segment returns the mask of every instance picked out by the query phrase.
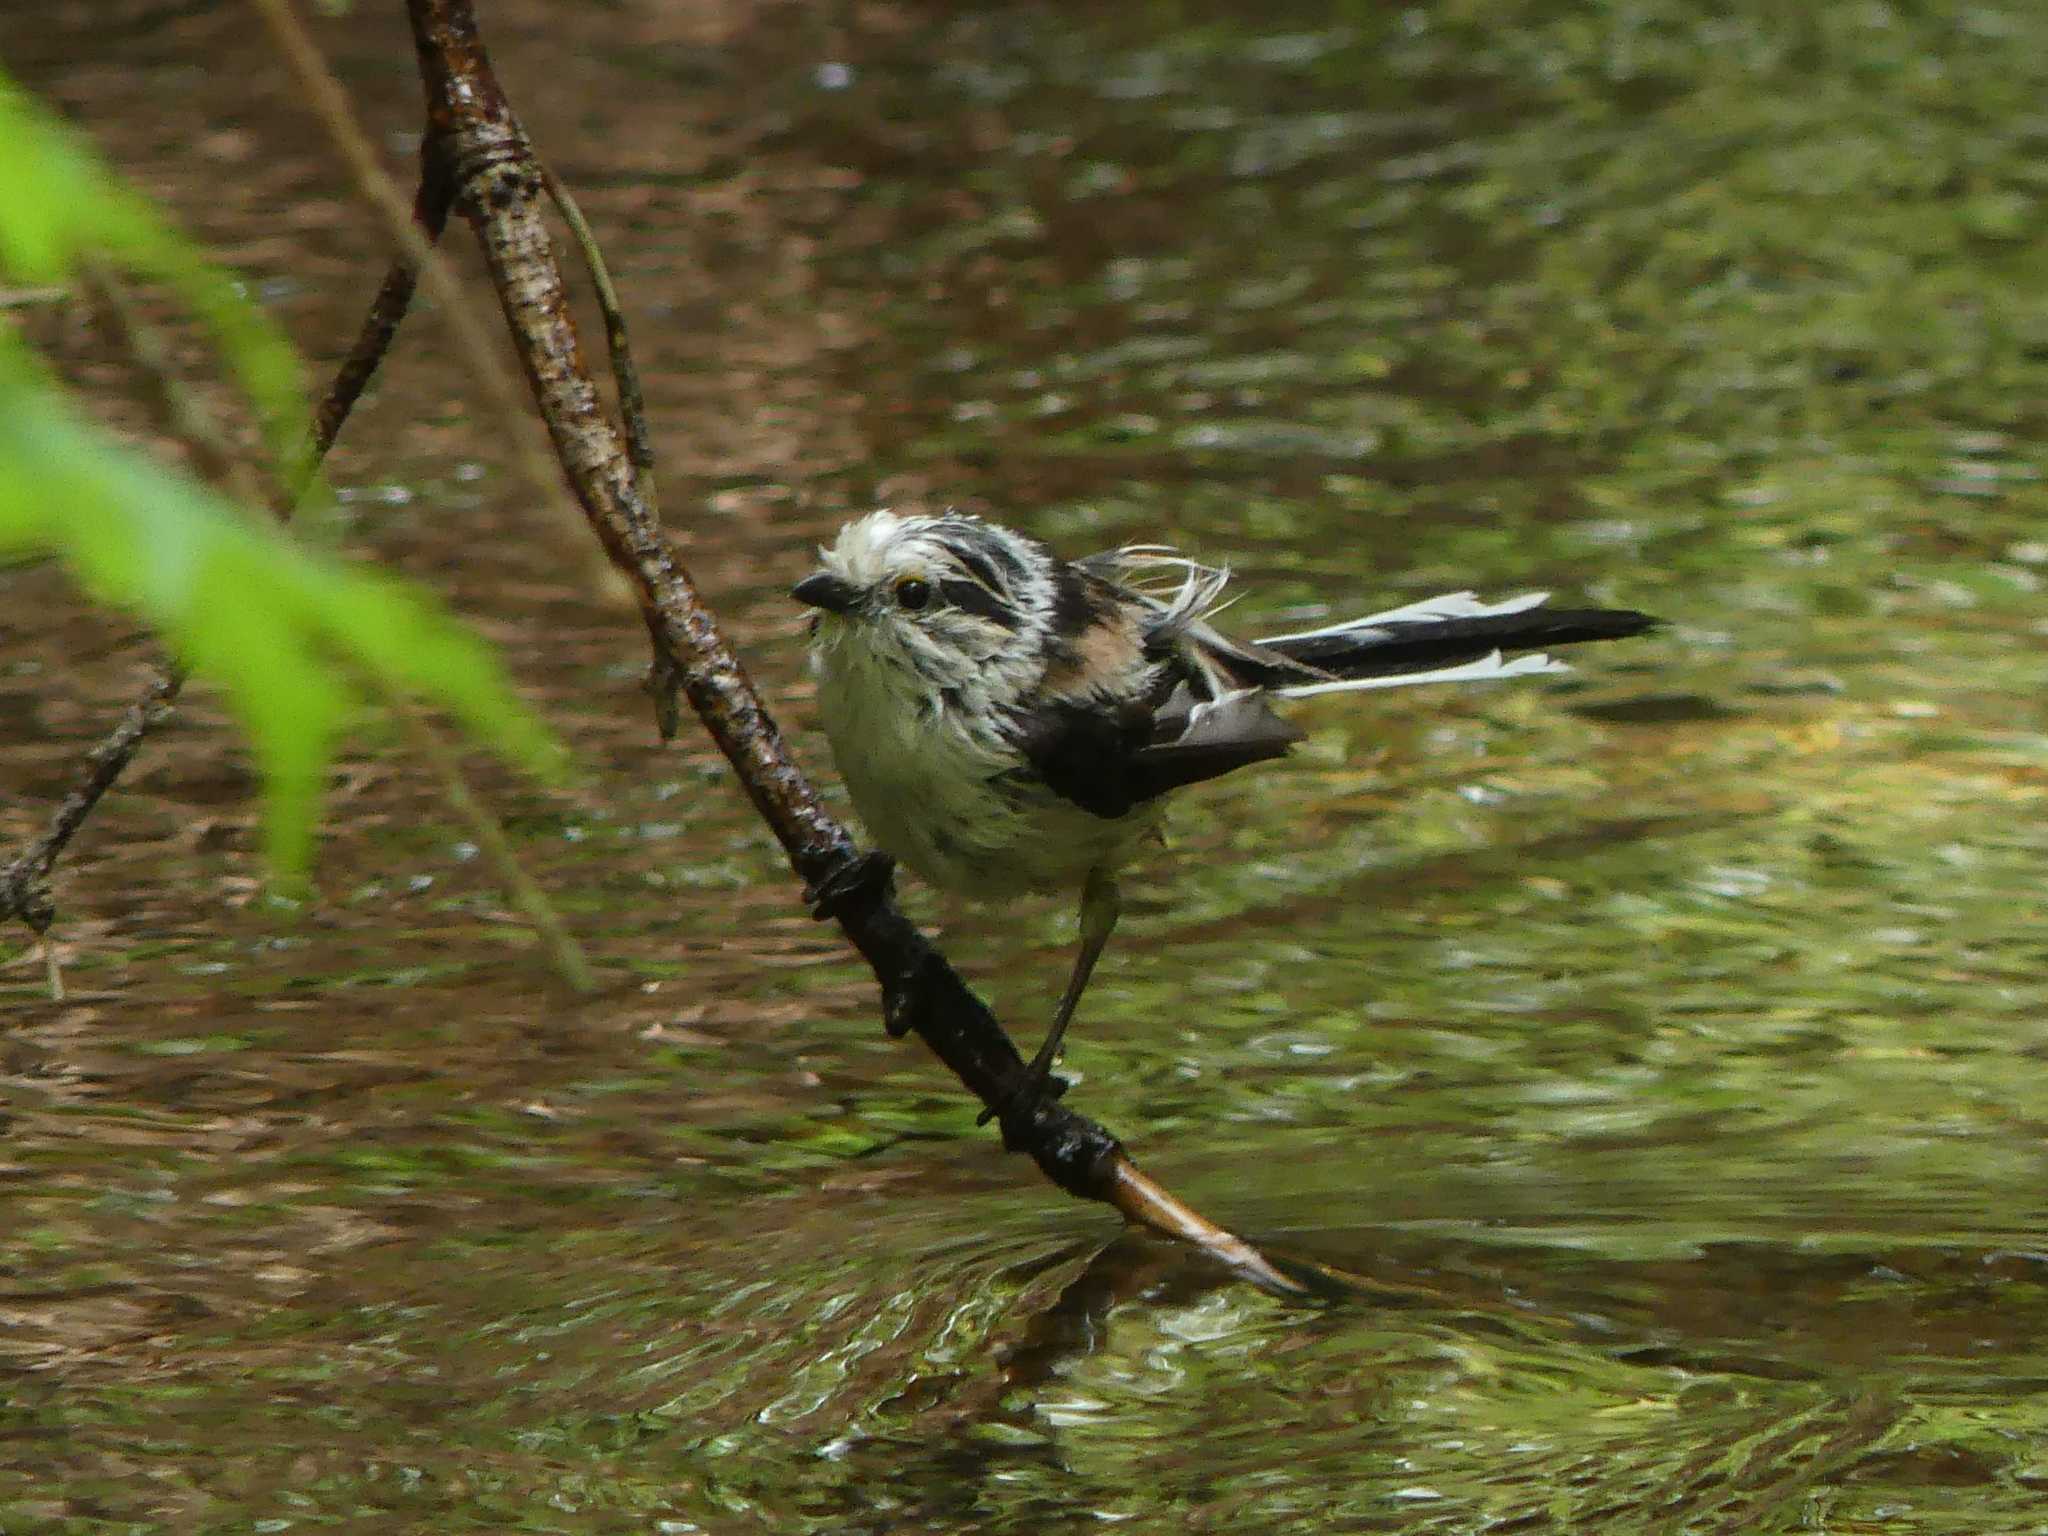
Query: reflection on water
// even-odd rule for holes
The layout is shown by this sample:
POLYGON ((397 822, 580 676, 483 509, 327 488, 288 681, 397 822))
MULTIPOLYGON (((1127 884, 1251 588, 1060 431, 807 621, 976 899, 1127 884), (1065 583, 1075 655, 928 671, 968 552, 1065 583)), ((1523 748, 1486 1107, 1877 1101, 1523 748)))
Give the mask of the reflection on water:
MULTIPOLYGON (((877 1030, 870 982, 816 926, 707 749, 651 745, 632 627, 467 423, 467 387, 421 325, 337 457, 349 539, 452 592, 586 754, 588 784, 554 798, 483 774, 610 981, 594 1001, 562 996, 403 753, 369 733, 337 785, 318 901, 289 911, 262 894, 239 756, 200 700, 93 828, 61 896, 74 1004, 41 1002, 28 960, 1 970, 0 1529, 283 1529, 382 1516, 453 1529, 1756 1532, 2031 1531, 2047 1491, 2044 1011, 2041 423, 2048 341, 2038 242, 2048 24, 2030 7, 1569 7, 1493 6, 993 6, 868 11, 802 24, 744 6, 493 13, 502 70, 603 231, 640 319, 674 522, 769 687, 804 720, 797 626, 778 593, 843 514, 878 497, 985 507, 1068 547, 1166 535, 1239 568, 1247 623, 1452 589, 1544 586, 1665 614, 1672 628, 1546 687, 1308 705, 1295 761, 1192 796, 1097 985, 1069 1056, 1080 1098, 1177 1189, 1331 1283, 1318 1305, 1287 1307, 1052 1195, 998 1150, 935 1064, 877 1030)), ((55 30, 11 61, 260 281, 317 358, 347 337, 379 252, 289 104, 233 11, 134 5, 103 33, 55 30)), ((140 648, 125 625, 80 612, 49 571, 0 572, 0 834, 18 835, 131 682, 140 648)), ((950 946, 1016 1017, 1039 1017, 1062 963, 1064 903, 1016 917, 947 913, 950 946)), ((363 11, 328 37, 379 132, 410 124, 409 55, 390 18, 363 11)), ((124 407, 89 334, 39 337, 124 407)))

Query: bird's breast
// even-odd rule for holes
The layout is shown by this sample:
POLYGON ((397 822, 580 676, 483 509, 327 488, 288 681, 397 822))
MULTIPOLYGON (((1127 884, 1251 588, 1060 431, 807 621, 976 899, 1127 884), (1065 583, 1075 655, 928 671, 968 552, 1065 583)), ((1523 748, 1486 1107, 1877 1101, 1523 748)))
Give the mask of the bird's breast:
POLYGON ((1027 764, 1001 728, 1001 715, 990 701, 944 696, 936 689, 903 686, 901 678, 843 656, 822 658, 818 670, 820 711, 837 767, 872 840, 936 886, 973 897, 1000 897, 1025 891, 1071 889, 1095 866, 1121 864, 1157 824, 1151 808, 1114 820, 1091 816, 1031 783, 1027 764))

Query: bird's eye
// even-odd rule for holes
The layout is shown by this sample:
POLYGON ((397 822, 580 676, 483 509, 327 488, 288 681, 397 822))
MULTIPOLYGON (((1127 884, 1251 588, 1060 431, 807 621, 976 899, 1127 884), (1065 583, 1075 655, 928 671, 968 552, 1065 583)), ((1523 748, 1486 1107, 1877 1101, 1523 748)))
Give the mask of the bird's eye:
POLYGON ((905 610, 916 611, 924 609, 931 601, 932 589, 926 581, 916 578, 906 578, 898 583, 894 589, 897 604, 905 610))

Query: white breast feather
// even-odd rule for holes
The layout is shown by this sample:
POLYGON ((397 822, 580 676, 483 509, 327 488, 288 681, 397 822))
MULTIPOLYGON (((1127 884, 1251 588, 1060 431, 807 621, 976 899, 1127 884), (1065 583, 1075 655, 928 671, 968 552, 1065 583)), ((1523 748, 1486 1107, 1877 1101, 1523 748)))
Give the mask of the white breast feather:
POLYGON ((1072 888, 1092 867, 1121 865, 1157 827, 1162 807, 1155 802, 1116 820, 1096 816, 1016 777, 1017 751, 994 732, 995 698, 1012 686, 999 667, 960 683, 955 704, 944 706, 917 674, 876 655, 853 633, 813 653, 822 719, 839 771, 873 840, 937 886, 971 896, 996 897, 1028 890, 1072 888))

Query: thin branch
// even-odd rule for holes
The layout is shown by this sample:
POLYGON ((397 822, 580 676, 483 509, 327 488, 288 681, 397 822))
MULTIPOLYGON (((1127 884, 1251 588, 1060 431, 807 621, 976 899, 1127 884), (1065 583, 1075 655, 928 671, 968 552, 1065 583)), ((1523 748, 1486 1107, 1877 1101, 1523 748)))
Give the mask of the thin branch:
POLYGON ((548 196, 568 227, 591 280, 606 327, 607 347, 615 379, 630 461, 638 475, 640 493, 653 518, 660 516, 654 480, 655 464, 640 381, 621 304, 600 247, 570 189, 544 163, 539 165, 548 196))
MULTIPOLYGON (((591 280, 606 327, 607 345, 626 437, 628 457, 651 524, 660 525, 654 459, 643 394, 623 310, 599 244, 570 189, 536 156, 547 194, 567 226, 591 280)), ((673 740, 681 724, 680 698, 684 681, 669 650, 652 635, 652 659, 645 685, 654 707, 659 738, 665 743, 673 740)))
MULTIPOLYGON (((690 577, 661 534, 622 435, 605 414, 582 354, 559 264, 538 207, 544 179, 525 135, 489 68, 469 0, 407 0, 427 97, 429 163, 446 166, 458 190, 458 207, 478 239, 535 396, 573 490, 607 555, 633 585, 661 665, 670 669, 799 875, 873 969, 883 990, 885 1019, 892 1034, 914 1029, 985 1104, 1010 1106, 1001 1118, 1005 1145, 1029 1153, 1048 1177, 1073 1194, 1110 1203, 1130 1220, 1195 1243, 1253 1282, 1294 1295, 1302 1290, 1241 1240, 1206 1221, 1140 1172, 1107 1130, 1053 1100, 1012 1094, 1024 1077, 1024 1063, 996 1019, 895 904, 887 870, 857 856, 851 836, 820 803, 690 577)), ((269 11, 283 0, 258 0, 269 11)))
MULTIPOLYGON (((37 935, 53 1000, 65 997, 61 971, 49 931, 56 913, 47 880, 71 840, 125 770, 148 733, 168 718, 185 678, 181 668, 167 666, 156 669, 139 696, 85 760, 79 780, 55 810, 44 831, 0 871, 0 922, 19 918, 37 935)), ((150 384, 152 405, 164 428, 192 444, 195 456, 204 467, 234 482, 239 492, 248 484, 247 472, 225 449, 212 420, 176 376, 168 348, 139 315, 111 271, 96 265, 88 267, 84 279, 113 338, 131 355, 150 384)))
MULTIPOLYGON (((357 187, 425 285, 457 349, 497 413, 520 472, 536 490, 542 508, 560 507, 560 475, 533 443, 519 394, 491 341, 487 321, 418 222, 404 194, 384 171, 374 146, 358 124, 345 91, 287 0, 252 0, 306 100, 322 124, 357 187)), ((436 163, 432 142, 423 147, 423 179, 417 203, 449 184, 446 165, 436 163)))
MULTIPOLYGON (((301 496, 386 354, 417 290, 419 266, 403 254, 391 264, 352 347, 314 413, 310 427, 311 451, 306 462, 304 479, 294 490, 301 496)), ((414 201, 411 224, 429 247, 441 237, 452 202, 453 190, 445 177, 423 173, 414 201)))
POLYGON ((86 774, 52 818, 51 828, 42 843, 53 844, 39 855, 33 851, 18 858, 0 884, 11 880, 16 867, 33 869, 36 876, 47 875, 65 843, 120 774, 136 746, 149 730, 162 723, 182 686, 184 673, 172 668, 149 683, 138 700, 126 710, 110 735, 86 757, 86 774))
POLYGON ((87 757, 80 781, 54 812, 44 832, 0 871, 0 920, 19 917, 39 936, 50 978, 53 998, 63 998, 62 982, 47 935, 55 913, 47 884, 48 877, 69 841, 124 770, 146 734, 168 717, 183 680, 183 673, 173 668, 153 677, 138 700, 127 709, 109 735, 87 757))
MULTIPOLYGON (((390 701, 413 742, 441 780, 444 797, 457 809, 516 907, 528 917, 548 949, 556 969, 576 992, 591 992, 597 984, 583 950, 562 922, 542 887, 526 873, 497 819, 476 799, 461 771, 459 759, 441 732, 405 700, 390 701)), ((392 262, 351 348, 314 413, 301 491, 305 490, 388 350, 417 290, 419 266, 402 255, 392 262)), ((428 244, 439 240, 452 204, 453 188, 445 176, 425 167, 413 202, 412 224, 428 244)))

